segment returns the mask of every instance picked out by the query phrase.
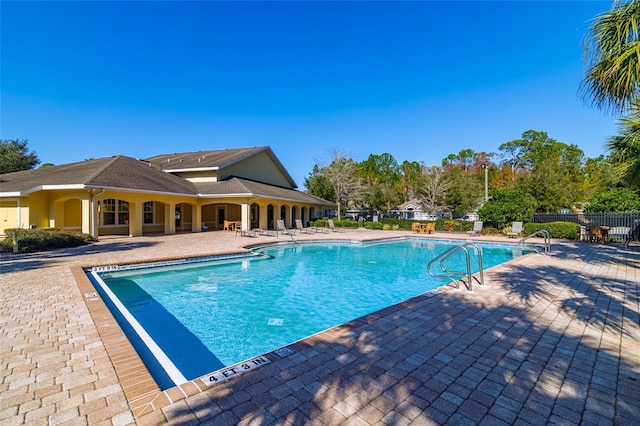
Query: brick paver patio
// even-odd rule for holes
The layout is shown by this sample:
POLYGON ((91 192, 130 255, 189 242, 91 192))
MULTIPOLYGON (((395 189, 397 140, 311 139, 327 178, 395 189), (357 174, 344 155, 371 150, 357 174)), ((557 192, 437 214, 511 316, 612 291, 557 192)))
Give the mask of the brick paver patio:
MULTIPOLYGON (((145 425, 175 424, 408 425, 530 425, 640 425, 640 247, 554 241, 551 256, 531 254, 485 272, 486 287, 470 293, 447 287, 371 314, 290 346, 294 353, 284 358, 266 354, 271 363, 208 388, 199 379, 161 393, 151 382, 108 312, 102 310, 102 301, 87 297, 86 284, 78 267, 230 252, 250 243, 276 241, 273 237, 245 238, 226 232, 104 239, 94 246, 45 253, 2 256, 0 265, 2 377, 0 387, 0 425, 38 424, 145 425)), ((299 239, 361 239, 410 235, 400 231, 353 231, 338 233, 295 237, 299 239)), ((434 237, 467 238, 448 234, 438 234, 434 237)))

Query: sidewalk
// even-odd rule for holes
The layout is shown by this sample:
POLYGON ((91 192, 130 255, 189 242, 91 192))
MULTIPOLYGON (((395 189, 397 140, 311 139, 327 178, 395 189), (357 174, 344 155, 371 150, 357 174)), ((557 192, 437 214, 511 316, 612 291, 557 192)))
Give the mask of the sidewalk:
MULTIPOLYGON (((639 304, 640 248, 570 242, 554 242, 551 256, 529 255, 485 272, 487 288, 468 293, 447 287, 439 293, 423 295, 343 325, 290 346, 294 353, 282 359, 268 353, 271 363, 209 388, 197 381, 157 394, 154 401, 166 401, 140 411, 130 398, 127 385, 131 380, 107 345, 127 343, 116 329, 107 338, 90 312, 71 267, 109 264, 232 252, 250 244, 285 240, 271 237, 245 238, 226 231, 205 233, 127 238, 105 238, 97 245, 48 253, 3 256, 0 260, 2 380, 0 386, 0 424, 88 424, 95 425, 216 424, 419 425, 442 424, 473 425, 529 424, 640 425, 640 309, 639 304)), ((361 239, 411 235, 401 231, 352 231, 341 233, 296 236, 296 239, 361 239)), ((441 238, 467 238, 449 234, 435 234, 441 238)), ((487 239, 512 243, 503 237, 487 239)))

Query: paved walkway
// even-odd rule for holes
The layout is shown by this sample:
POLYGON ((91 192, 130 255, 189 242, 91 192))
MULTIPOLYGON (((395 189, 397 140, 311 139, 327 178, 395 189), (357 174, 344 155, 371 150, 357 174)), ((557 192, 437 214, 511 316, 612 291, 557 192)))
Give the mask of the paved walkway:
MULTIPOLYGON (((143 390, 155 400, 142 410, 129 384, 145 378, 126 369, 114 348, 128 344, 116 328, 98 314, 80 286, 77 267, 236 251, 246 244, 276 240, 270 237, 244 238, 226 232, 128 238, 106 238, 93 246, 31 255, 4 255, 0 260, 1 320, 0 423, 4 425, 29 424, 154 425, 166 424, 325 425, 491 425, 520 424, 640 425, 640 319, 639 314, 640 248, 555 241, 551 256, 528 255, 486 272, 487 288, 470 293, 446 287, 439 293, 423 295, 346 324, 290 346, 294 353, 284 358, 266 354, 271 363, 210 388, 197 381, 167 391, 143 390)), ((360 239, 409 234, 399 231, 353 231, 307 237, 360 239)))

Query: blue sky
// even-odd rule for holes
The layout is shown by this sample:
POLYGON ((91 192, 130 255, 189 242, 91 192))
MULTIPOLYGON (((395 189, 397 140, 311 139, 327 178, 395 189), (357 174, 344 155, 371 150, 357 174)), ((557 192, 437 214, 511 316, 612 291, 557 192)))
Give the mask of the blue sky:
POLYGON ((589 158, 606 153, 605 141, 617 132, 616 118, 602 114, 583 102, 577 90, 584 71, 583 40, 591 19, 610 8, 611 1, 286 2, 1 2, 1 82, 0 139, 29 139, 29 148, 37 153, 42 163, 60 164, 120 154, 141 158, 166 153, 270 145, 301 189, 314 164, 327 160, 332 149, 347 153, 360 162, 372 154, 390 153, 400 163, 405 160, 438 166, 446 156, 467 148, 496 153, 500 144, 518 138, 528 129, 544 131, 557 140, 579 146, 589 158))

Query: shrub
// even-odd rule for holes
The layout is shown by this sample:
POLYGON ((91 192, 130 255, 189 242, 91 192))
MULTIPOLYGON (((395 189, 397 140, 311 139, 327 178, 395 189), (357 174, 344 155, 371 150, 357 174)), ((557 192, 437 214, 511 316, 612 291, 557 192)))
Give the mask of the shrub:
POLYGON ((381 222, 364 222, 364 227, 365 229, 380 230, 384 229, 385 226, 386 225, 381 222))
POLYGON ((417 221, 412 220, 392 218, 384 218, 381 221, 384 225, 388 225, 390 229, 412 230, 412 223, 417 221))
POLYGON ((88 234, 73 233, 63 232, 55 228, 29 229, 16 228, 6 230, 6 235, 0 244, 1 251, 5 252, 9 252, 13 251, 13 234, 17 236, 18 247, 20 252, 32 252, 74 247, 98 241, 94 237, 88 234))
POLYGON ((335 227, 352 228, 358 228, 359 226, 359 222, 351 220, 333 220, 335 227))
POLYGON ((317 219, 317 220, 309 222, 309 226, 314 227, 328 227, 328 220, 326 219, 317 219))
POLYGON ((576 240, 578 236, 578 232, 579 224, 572 222, 548 222, 546 223, 528 223, 524 224, 523 231, 524 236, 530 235, 539 230, 545 230, 549 232, 551 238, 576 240))
POLYGON ((497 229, 489 226, 490 227, 485 227, 483 224, 483 228, 481 234, 482 235, 498 235, 502 233, 497 229))
POLYGON ((505 188, 492 191, 492 196, 478 211, 481 220, 484 222, 484 226, 488 226, 503 230, 510 222, 519 221, 525 222, 531 219, 534 212, 537 202, 531 195, 523 193, 513 189, 505 188))

